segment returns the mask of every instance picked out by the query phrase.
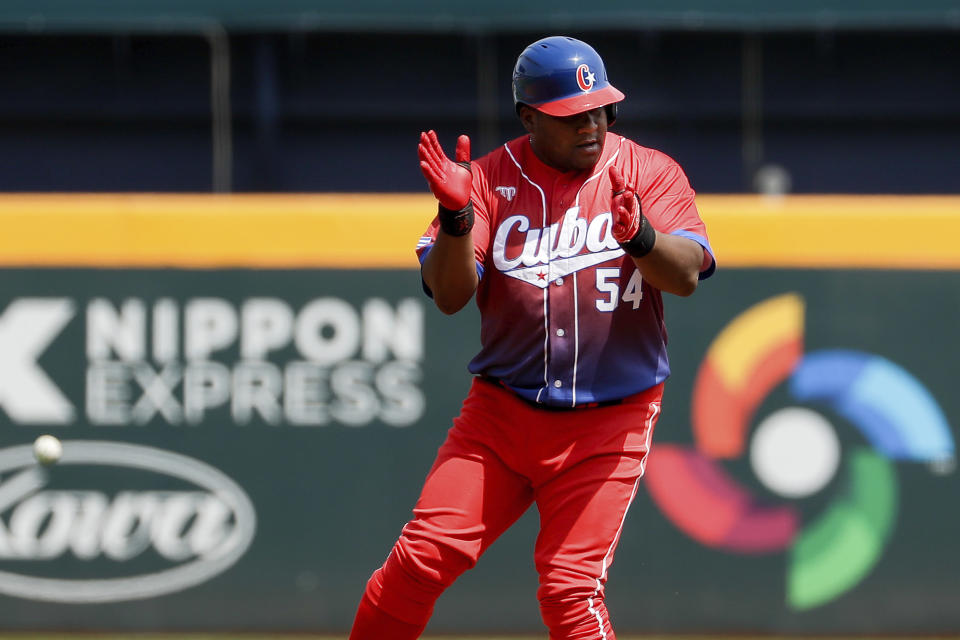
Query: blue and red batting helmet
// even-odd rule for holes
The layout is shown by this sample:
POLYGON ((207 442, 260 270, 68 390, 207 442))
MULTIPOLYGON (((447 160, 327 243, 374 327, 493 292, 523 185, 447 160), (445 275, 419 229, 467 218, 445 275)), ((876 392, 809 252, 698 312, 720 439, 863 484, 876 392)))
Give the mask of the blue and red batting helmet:
POLYGON ((616 117, 615 103, 624 99, 624 94, 609 83, 603 61, 597 52, 585 42, 566 36, 552 36, 540 40, 528 46, 520 55, 515 66, 513 76, 513 88, 514 100, 518 113, 521 105, 525 104, 552 116, 569 116, 603 106, 608 106, 608 121, 612 122, 616 117))

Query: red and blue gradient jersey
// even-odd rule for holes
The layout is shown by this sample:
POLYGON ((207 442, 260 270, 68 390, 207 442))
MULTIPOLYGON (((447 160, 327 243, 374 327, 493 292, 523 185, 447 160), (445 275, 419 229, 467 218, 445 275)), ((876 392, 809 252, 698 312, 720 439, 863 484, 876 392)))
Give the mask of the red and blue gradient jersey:
MULTIPOLYGON (((539 161, 525 135, 472 162, 475 223, 472 234, 480 279, 476 299, 481 315, 481 350, 468 366, 471 373, 495 377, 526 400, 553 406, 569 406, 614 400, 638 393, 667 379, 669 372, 661 291, 643 281, 637 269, 612 236, 610 164, 619 167, 629 188, 638 195, 644 215, 659 232, 684 236, 705 248, 700 279, 710 276, 715 268, 715 260, 687 178, 677 163, 661 152, 641 146, 618 135, 607 132, 602 157, 591 171, 560 172, 539 161)), ((416 247, 421 263, 437 236, 438 222, 435 218, 416 247)))

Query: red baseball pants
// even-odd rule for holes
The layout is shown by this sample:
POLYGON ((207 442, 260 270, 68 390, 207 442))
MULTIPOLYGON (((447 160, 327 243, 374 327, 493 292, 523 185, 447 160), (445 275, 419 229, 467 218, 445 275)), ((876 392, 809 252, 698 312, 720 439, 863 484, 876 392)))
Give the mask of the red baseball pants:
POLYGON ((564 411, 536 409, 497 384, 476 379, 427 477, 413 514, 384 565, 369 579, 349 640, 414 640, 424 630, 438 596, 462 573, 473 566, 486 549, 535 502, 540 513, 540 529, 535 548, 535 565, 540 578, 538 600, 551 640, 615 639, 604 602, 604 586, 628 508, 636 493, 660 408, 662 384, 631 397, 619 405, 564 411))

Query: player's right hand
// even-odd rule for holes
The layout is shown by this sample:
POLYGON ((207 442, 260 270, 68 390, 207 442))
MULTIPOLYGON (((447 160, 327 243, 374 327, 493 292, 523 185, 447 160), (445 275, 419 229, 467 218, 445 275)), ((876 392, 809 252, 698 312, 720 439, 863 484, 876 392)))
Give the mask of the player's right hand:
POLYGON ((469 167, 470 155, 470 141, 468 136, 460 135, 457 142, 455 156, 456 162, 450 160, 444 153, 439 143, 435 132, 431 130, 421 134, 418 149, 421 169, 428 183, 430 189, 442 206, 453 211, 458 211, 464 208, 470 200, 472 177, 469 167))

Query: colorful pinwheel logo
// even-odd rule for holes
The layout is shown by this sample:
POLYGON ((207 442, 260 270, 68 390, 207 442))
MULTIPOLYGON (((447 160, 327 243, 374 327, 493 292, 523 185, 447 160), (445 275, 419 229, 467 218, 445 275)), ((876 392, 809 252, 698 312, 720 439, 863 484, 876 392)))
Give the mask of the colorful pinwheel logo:
POLYGON ((898 489, 894 461, 923 461, 945 469, 953 463, 955 446, 945 416, 928 390, 906 370, 878 355, 848 350, 826 350, 803 354, 804 302, 798 294, 786 294, 759 303, 735 318, 713 341, 698 372, 692 399, 693 447, 662 443, 654 448, 646 482, 651 497, 671 522, 690 537, 707 546, 731 552, 751 554, 789 551, 786 599, 790 607, 801 611, 825 604, 857 585, 879 560, 897 517, 898 489), (760 482, 773 492, 790 499, 806 497, 823 489, 843 466, 844 480, 834 501, 811 522, 803 523, 797 503, 765 504, 726 472, 720 461, 739 458, 746 453, 760 482), (867 444, 847 448, 844 460, 834 427, 822 414, 800 405, 775 411, 751 430, 751 422, 758 405, 784 381, 796 403, 824 406, 852 424, 867 444))

